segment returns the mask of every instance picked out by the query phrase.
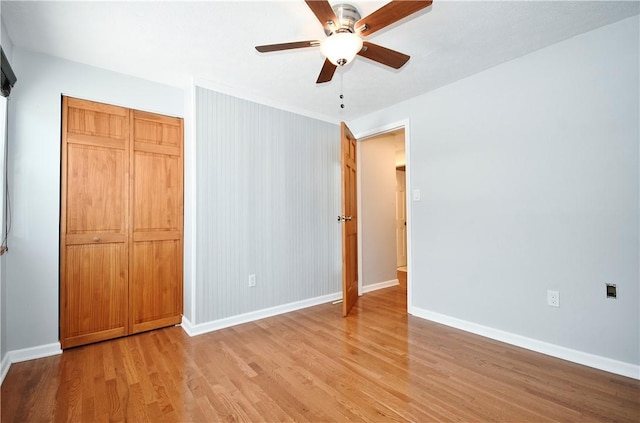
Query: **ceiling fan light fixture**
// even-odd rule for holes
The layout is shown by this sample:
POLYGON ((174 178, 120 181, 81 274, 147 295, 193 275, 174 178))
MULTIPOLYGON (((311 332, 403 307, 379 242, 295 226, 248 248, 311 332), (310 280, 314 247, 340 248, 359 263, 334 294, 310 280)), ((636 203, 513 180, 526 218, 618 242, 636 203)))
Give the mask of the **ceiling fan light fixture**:
POLYGON ((356 34, 349 32, 338 32, 332 34, 321 42, 320 48, 323 55, 332 63, 337 66, 343 66, 353 60, 357 53, 361 51, 363 44, 362 39, 356 34))
POLYGON ((347 65, 358 55, 370 60, 395 69, 400 69, 409 60, 410 56, 367 41, 366 46, 361 36, 368 36, 401 20, 431 5, 434 0, 413 0, 397 1, 393 0, 363 18, 357 7, 347 3, 332 4, 327 0, 304 0, 321 25, 327 37, 321 41, 316 40, 302 41, 256 46, 256 50, 261 53, 320 46, 321 52, 326 58, 316 81, 317 85, 331 81, 336 71, 337 67, 347 65))

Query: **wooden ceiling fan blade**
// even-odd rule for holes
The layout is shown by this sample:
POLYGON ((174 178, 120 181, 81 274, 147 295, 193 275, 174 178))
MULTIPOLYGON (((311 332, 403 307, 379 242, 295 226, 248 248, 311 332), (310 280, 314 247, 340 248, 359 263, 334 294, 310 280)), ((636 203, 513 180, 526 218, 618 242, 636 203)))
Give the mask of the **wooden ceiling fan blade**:
POLYGON ((365 37, 392 24, 431 5, 433 0, 394 0, 367 16, 359 20, 355 25, 356 31, 365 37))
POLYGON ((316 82, 317 83, 323 83, 331 81, 332 78, 336 70, 337 66, 332 63, 327 59, 326 59, 316 82))
POLYGON ((320 45, 320 41, 315 40, 313 41, 304 41, 294 42, 275 44, 256 46, 256 50, 262 53, 292 49, 312 47, 316 47, 320 45))
POLYGON ((318 20, 326 31, 331 32, 338 28, 339 22, 331 5, 327 0, 305 0, 308 6, 316 16, 318 20), (331 23, 333 23, 333 28, 331 24, 331 23))
POLYGON ((362 50, 357 54, 387 66, 397 69, 401 68, 410 58, 410 56, 366 41, 364 41, 362 50))

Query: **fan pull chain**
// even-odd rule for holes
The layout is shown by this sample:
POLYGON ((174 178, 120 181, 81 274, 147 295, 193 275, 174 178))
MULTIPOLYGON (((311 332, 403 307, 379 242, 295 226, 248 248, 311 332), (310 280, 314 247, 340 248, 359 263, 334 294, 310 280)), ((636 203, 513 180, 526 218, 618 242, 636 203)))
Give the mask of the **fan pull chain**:
POLYGON ((344 73, 342 72, 340 72, 340 93, 339 97, 340 101, 340 108, 343 109, 345 108, 344 99, 344 94, 343 96, 344 88, 344 82, 343 84, 344 77, 344 73))

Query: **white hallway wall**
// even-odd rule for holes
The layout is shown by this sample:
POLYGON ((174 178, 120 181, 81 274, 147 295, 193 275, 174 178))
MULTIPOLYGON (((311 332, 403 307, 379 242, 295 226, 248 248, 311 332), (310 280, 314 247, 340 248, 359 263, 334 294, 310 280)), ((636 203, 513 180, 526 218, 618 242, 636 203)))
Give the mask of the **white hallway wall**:
POLYGON ((404 119, 411 119, 411 189, 421 189, 422 201, 412 203, 413 313, 433 318, 456 319, 629 364, 625 369, 637 373, 640 362, 639 261, 639 20, 636 16, 576 37, 514 60, 408 101, 348 123, 355 135, 404 119), (560 290, 560 309, 546 306, 546 289, 560 290), (618 284, 618 300, 605 299, 605 282, 618 284))
POLYGON ((395 225, 396 205, 396 167, 395 135, 386 134, 359 142, 359 161, 361 210, 359 210, 362 251, 362 284, 364 288, 373 285, 397 280, 396 239, 395 225))

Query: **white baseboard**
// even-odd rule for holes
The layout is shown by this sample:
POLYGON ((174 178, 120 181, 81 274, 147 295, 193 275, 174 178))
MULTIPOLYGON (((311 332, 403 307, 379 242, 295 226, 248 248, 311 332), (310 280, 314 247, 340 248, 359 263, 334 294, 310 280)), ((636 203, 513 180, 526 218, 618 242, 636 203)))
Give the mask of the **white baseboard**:
POLYGON ((363 294, 377 290, 386 288, 399 285, 399 280, 397 279, 393 279, 391 280, 377 283, 368 285, 363 285, 362 288, 362 292, 363 294))
POLYGON ((1 385, 11 365, 11 363, 9 359, 9 353, 7 353, 2 359, 0 363, 0 385, 1 385))
POLYGON ((237 325, 254 321, 281 314, 338 300, 342 298, 342 293, 335 293, 322 296, 259 310, 199 324, 194 324, 183 316, 181 325, 184 331, 190 336, 195 336, 210 332, 237 325))
POLYGON ((39 346, 17 350, 8 351, 4 358, 2 360, 1 365, 0 384, 1 384, 9 369, 11 364, 60 354, 62 353, 61 347, 59 342, 48 344, 39 346))
POLYGON ((560 346, 504 331, 430 311, 413 306, 409 311, 414 316, 459 329, 516 346, 579 364, 616 374, 640 380, 640 366, 560 346))

